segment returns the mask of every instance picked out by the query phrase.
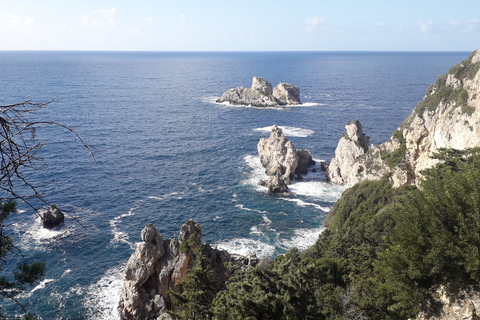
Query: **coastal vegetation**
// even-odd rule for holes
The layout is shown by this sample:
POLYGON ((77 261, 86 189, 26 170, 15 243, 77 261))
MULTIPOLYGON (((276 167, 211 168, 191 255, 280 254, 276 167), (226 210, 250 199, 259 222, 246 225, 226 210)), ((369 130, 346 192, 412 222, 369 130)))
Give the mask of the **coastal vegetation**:
MULTIPOLYGON (((215 296, 207 309, 193 319, 405 319, 415 317, 428 303, 437 287, 453 284, 460 287, 478 286, 480 282, 480 191, 480 149, 461 150, 443 150, 434 157, 443 161, 435 167, 423 172, 425 178, 419 188, 408 186, 393 188, 387 177, 378 181, 363 181, 346 190, 325 221, 326 229, 313 246, 303 252, 293 249, 275 259, 267 266, 253 268, 247 273, 238 273, 227 282, 225 289, 215 296)), ((204 272, 199 269, 203 264, 198 264, 186 280, 184 287, 191 289, 197 286, 199 290, 205 290, 204 272)), ((187 308, 194 300, 178 301, 180 308, 187 308)))

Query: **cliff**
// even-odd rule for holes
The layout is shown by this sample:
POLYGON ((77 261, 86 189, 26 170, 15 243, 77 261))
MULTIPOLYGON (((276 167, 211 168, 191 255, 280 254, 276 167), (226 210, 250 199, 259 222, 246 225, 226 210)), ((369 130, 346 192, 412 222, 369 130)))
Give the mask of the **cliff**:
POLYGON ((411 115, 404 120, 393 134, 390 140, 382 144, 371 148, 362 154, 358 154, 353 161, 349 158, 346 163, 343 155, 347 154, 353 148, 352 144, 347 143, 348 138, 342 137, 335 153, 335 157, 331 162, 337 164, 328 168, 328 175, 333 183, 344 185, 349 187, 360 181, 368 179, 377 180, 388 174, 396 187, 407 184, 419 184, 422 178, 421 171, 435 165, 438 161, 431 156, 443 148, 449 148, 461 150, 480 146, 480 49, 473 52, 466 60, 450 69, 448 74, 442 75, 429 87, 423 100, 416 106, 411 115))
POLYGON ((300 91, 298 87, 288 83, 280 82, 276 88, 272 90, 272 84, 261 77, 253 77, 251 88, 239 87, 230 89, 223 94, 216 102, 228 102, 235 105, 250 105, 256 107, 280 107, 288 104, 293 105, 301 104, 300 99, 300 91))
POLYGON ((129 259, 124 271, 124 283, 119 304, 120 319, 157 319, 175 307, 172 303, 168 291, 182 292, 182 280, 187 274, 189 269, 192 268, 197 250, 201 251, 213 270, 212 280, 215 284, 215 291, 217 292, 224 288, 226 282, 230 276, 230 272, 225 263, 230 262, 238 266, 244 271, 258 263, 258 259, 254 255, 245 257, 231 254, 223 250, 219 250, 201 242, 201 228, 195 221, 189 220, 181 227, 179 240, 169 239, 163 239, 152 224, 147 225, 141 232, 141 242, 129 259))

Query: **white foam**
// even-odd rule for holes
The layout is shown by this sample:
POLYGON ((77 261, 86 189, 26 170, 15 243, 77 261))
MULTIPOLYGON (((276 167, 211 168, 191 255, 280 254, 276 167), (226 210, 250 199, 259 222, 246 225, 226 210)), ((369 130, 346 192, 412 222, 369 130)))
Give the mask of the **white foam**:
POLYGON ((74 233, 75 226, 74 224, 70 225, 70 220, 66 220, 59 226, 52 229, 47 229, 42 226, 41 219, 39 216, 36 216, 34 221, 30 220, 26 222, 28 224, 21 223, 15 225, 16 231, 25 235, 25 237, 21 237, 25 240, 21 242, 20 246, 24 248, 28 248, 32 245, 36 247, 37 250, 43 250, 42 245, 65 238, 74 233), (22 230, 26 227, 25 231, 22 230))
MULTIPOLYGON (((312 135, 316 132, 315 131, 307 129, 285 126, 279 126, 277 127, 281 129, 285 136, 294 137, 307 137, 312 135)), ((272 128, 272 126, 267 126, 269 127, 265 127, 253 129, 255 131, 265 133, 270 133, 272 128)))
POLYGON ((296 203, 297 205, 301 207, 305 207, 310 206, 320 210, 327 213, 330 212, 331 208, 325 207, 323 207, 317 204, 313 203, 306 202, 302 200, 293 198, 279 198, 282 200, 296 203))
POLYGON ((129 241, 129 237, 128 233, 119 230, 117 225, 121 224, 123 218, 135 215, 134 211, 138 208, 138 206, 130 209, 128 213, 120 215, 109 221, 109 225, 110 225, 112 229, 111 231, 114 236, 110 241, 110 243, 124 243, 129 244, 130 248, 135 249, 135 245, 133 242, 129 241))
POLYGON ((228 251, 230 253, 243 255, 252 254, 252 253, 257 255, 257 257, 271 257, 275 252, 275 246, 264 243, 258 240, 242 238, 238 238, 223 242, 216 243, 216 246, 221 249, 228 251))
POLYGON ((267 180, 268 176, 265 174, 265 170, 262 165, 260 161, 260 156, 247 155, 243 158, 247 164, 251 169, 251 170, 248 175, 249 179, 245 182, 248 184, 255 186, 258 191, 260 191, 267 192, 268 190, 266 187, 258 185, 258 181, 261 180, 267 180))
POLYGON ((344 188, 340 186, 334 185, 325 181, 304 181, 300 182, 292 182, 292 184, 288 186, 289 190, 294 194, 299 195, 318 198, 324 201, 331 202, 336 202, 340 198, 344 188))
POLYGON ((289 240, 282 240, 282 246, 288 249, 295 247, 300 250, 304 250, 312 246, 317 240, 319 236, 325 228, 322 227, 318 228, 308 229, 299 229, 295 230, 295 235, 289 240))
POLYGON ((35 292, 39 290, 45 289, 47 283, 54 282, 58 280, 56 279, 44 279, 36 286, 30 291, 27 293, 23 293, 17 296, 19 298, 28 298, 35 292))
POLYGON ((87 309, 87 319, 110 320, 119 319, 118 309, 117 309, 123 284, 123 280, 122 277, 124 266, 115 267, 108 270, 96 284, 89 286, 88 290, 83 302, 84 307, 87 309))
POLYGON ((245 208, 243 204, 239 204, 235 205, 235 207, 240 208, 242 210, 254 212, 257 212, 263 214, 267 213, 267 211, 263 211, 255 209, 251 209, 246 207, 245 208))

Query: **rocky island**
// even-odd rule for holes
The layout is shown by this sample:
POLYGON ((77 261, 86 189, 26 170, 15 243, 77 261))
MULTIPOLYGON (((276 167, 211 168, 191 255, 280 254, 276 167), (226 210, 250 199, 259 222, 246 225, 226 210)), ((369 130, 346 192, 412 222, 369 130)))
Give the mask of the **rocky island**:
POLYGON ((227 102, 236 105, 244 105, 256 107, 281 107, 287 105, 297 105, 301 104, 300 97, 300 90, 298 87, 288 83, 280 82, 276 88, 272 89, 271 83, 260 77, 253 77, 251 88, 239 87, 230 89, 223 94, 220 98, 215 101, 218 103, 227 102))

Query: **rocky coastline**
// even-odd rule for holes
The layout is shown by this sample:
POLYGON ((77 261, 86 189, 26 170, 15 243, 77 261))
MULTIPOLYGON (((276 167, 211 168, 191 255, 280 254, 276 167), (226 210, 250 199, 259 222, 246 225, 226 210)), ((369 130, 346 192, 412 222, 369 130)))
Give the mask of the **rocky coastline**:
POLYGON ((361 126, 358 121, 355 129, 351 124, 346 126, 347 131, 339 142, 327 174, 331 182, 349 187, 363 180, 378 180, 388 174, 395 187, 406 185, 420 185, 423 176, 422 171, 432 167, 439 162, 432 156, 443 149, 451 149, 462 150, 480 146, 480 49, 473 52, 468 59, 450 69, 448 73, 440 76, 428 89, 422 102, 417 105, 409 117, 403 121, 392 135, 391 139, 377 146, 372 146, 367 150, 365 142, 357 140, 362 137, 361 126))
POLYGON ((216 102, 219 103, 227 102, 234 105, 243 105, 264 108, 268 107, 277 108, 287 105, 301 105, 300 96, 300 90, 298 87, 288 83, 281 82, 273 90, 271 83, 260 77, 253 77, 251 88, 239 87, 230 89, 223 94, 216 102))
POLYGON ((182 292, 182 281, 193 266, 197 254, 201 253, 213 269, 212 281, 215 285, 215 292, 222 290, 231 274, 228 263, 236 265, 244 272, 257 265, 258 261, 256 255, 244 256, 231 254, 226 251, 217 249, 201 242, 201 228, 195 221, 189 220, 180 229, 179 239, 163 239, 153 224, 146 225, 141 233, 142 242, 138 244, 136 249, 129 259, 124 270, 124 281, 119 304, 120 319, 156 319, 169 318, 167 312, 175 308, 168 291, 182 292))

